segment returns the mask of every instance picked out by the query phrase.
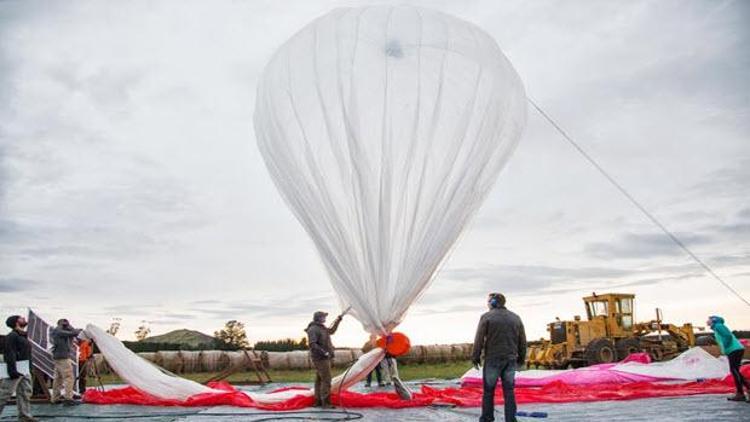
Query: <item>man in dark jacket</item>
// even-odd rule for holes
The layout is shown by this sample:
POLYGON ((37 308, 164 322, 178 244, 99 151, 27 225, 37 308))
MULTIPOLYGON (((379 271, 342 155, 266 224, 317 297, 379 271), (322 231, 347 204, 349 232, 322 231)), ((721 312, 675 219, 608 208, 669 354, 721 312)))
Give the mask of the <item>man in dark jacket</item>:
POLYGON ((315 406, 318 407, 328 408, 332 407, 330 401, 331 377, 331 365, 334 354, 334 348, 330 337, 335 333, 342 319, 343 315, 339 315, 330 328, 325 326, 326 318, 328 314, 321 311, 316 311, 313 316, 313 320, 305 330, 308 336, 308 342, 311 358, 316 369, 316 375, 314 392, 315 394, 315 406))
POLYGON ((73 405, 78 404, 73 400, 75 376, 73 371, 74 363, 74 340, 82 330, 73 328, 67 319, 60 319, 55 328, 51 330, 50 336, 53 344, 52 349, 53 358, 55 362, 55 374, 53 382, 52 395, 51 399, 52 403, 59 403, 62 395, 61 391, 64 387, 64 399, 63 403, 66 405, 73 405))
POLYGON ((482 411, 480 421, 485 422, 494 421, 494 395, 497 382, 500 377, 503 391, 505 422, 516 422, 516 406, 514 390, 515 368, 524 364, 526 353, 526 341, 524 328, 521 319, 514 313, 505 308, 505 297, 499 293, 490 293, 488 301, 489 311, 481 316, 475 338, 472 360, 475 367, 479 366, 482 353, 484 351, 482 411))
POLYGON ((8 378, 0 379, 0 414, 11 396, 15 391, 18 413, 18 420, 28 422, 37 420, 31 415, 30 402, 32 391, 32 383, 30 373, 31 364, 30 360, 31 354, 31 346, 28 340, 25 330, 27 323, 24 317, 14 315, 6 319, 6 325, 13 330, 7 335, 5 340, 4 357, 8 378))

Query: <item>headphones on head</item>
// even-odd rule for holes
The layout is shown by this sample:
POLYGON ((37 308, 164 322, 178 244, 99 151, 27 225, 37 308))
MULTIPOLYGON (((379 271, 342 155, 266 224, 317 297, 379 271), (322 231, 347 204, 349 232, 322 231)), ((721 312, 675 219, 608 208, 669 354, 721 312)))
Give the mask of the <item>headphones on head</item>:
POLYGON ((499 302, 497 297, 493 295, 493 296, 490 297, 489 304, 492 308, 496 308, 499 306, 499 302))

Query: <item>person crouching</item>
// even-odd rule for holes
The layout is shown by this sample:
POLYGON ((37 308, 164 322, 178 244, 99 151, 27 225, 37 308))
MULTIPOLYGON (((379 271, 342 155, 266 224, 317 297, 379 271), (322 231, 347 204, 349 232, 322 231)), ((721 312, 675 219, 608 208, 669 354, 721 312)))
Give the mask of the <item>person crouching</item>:
POLYGON ((330 337, 335 333, 342 319, 342 315, 338 316, 330 328, 325 326, 326 318, 328 314, 321 311, 316 311, 313 316, 313 320, 305 330, 308 336, 308 343, 310 350, 310 355, 316 370, 316 374, 314 392, 315 400, 314 407, 331 408, 330 396, 332 379, 331 370, 331 365, 334 354, 334 348, 330 337))
POLYGON ((55 327, 50 334, 53 344, 52 351, 55 370, 51 401, 53 403, 60 403, 63 396, 62 404, 69 406, 77 404, 77 402, 73 400, 75 377, 73 369, 74 365, 73 359, 74 341, 81 331, 72 327, 67 319, 60 319, 55 327), (61 390, 64 390, 64 397, 61 390))

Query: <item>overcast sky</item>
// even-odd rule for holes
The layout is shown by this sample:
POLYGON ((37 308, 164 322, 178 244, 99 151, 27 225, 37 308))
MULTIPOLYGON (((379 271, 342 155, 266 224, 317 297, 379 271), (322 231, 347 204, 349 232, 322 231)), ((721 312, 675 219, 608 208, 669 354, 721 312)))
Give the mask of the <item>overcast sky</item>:
MULTIPOLYGON (((149 320, 154 334, 185 327, 211 333, 229 319, 245 321, 251 340, 300 336, 312 313, 319 308, 338 312, 334 294, 310 240, 277 194, 256 147, 252 123, 257 77, 273 51, 302 26, 333 8, 364 2, 273 1, 69 2, 0 1, 0 310, 4 315, 30 306, 51 319, 68 316, 76 326, 91 322, 105 327, 113 317, 123 318, 123 338, 131 338, 140 320, 149 320)), ((494 36, 522 77, 528 93, 660 219, 741 293, 750 298, 750 3, 742 1, 485 1, 402 2, 435 8, 475 23, 494 36)), ((636 318, 649 321, 658 305, 668 321, 702 323, 710 313, 726 316, 729 327, 750 329, 749 308, 706 275, 573 151, 537 113, 530 109, 526 133, 484 207, 424 296, 413 306, 401 328, 416 344, 470 342, 488 291, 506 292, 509 307, 523 317, 530 339, 544 335, 546 322, 584 313, 580 298, 596 290, 637 293, 636 318)), ((367 338, 358 322, 348 318, 335 339, 336 345, 359 345, 367 338)))

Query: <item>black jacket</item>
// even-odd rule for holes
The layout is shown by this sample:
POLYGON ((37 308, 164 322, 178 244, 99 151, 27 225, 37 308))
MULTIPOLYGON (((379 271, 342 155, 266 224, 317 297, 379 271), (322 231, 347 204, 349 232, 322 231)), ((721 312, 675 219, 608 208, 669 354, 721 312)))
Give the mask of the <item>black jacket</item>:
POLYGON ((493 309, 482 315, 480 319, 475 338, 472 358, 473 362, 479 362, 483 350, 485 357, 485 361, 515 360, 520 365, 525 361, 526 353, 526 340, 524 328, 520 317, 503 307, 493 309))
POLYGON ((21 376, 18 372, 16 366, 16 361, 30 360, 31 354, 31 346, 27 338, 26 332, 21 332, 17 330, 14 330, 5 337, 4 359, 7 366, 7 371, 10 378, 15 379, 21 376))
POLYGON ((53 344, 52 348, 53 358, 57 360, 60 359, 74 359, 73 350, 74 350, 73 343, 75 337, 77 337, 81 330, 72 328, 67 329, 59 327, 57 327, 51 330, 50 335, 53 344))
POLYGON ((310 350, 310 354, 313 361, 319 361, 334 358, 334 347, 331 340, 331 335, 335 333, 342 319, 337 318, 329 329, 322 324, 314 321, 312 321, 305 330, 308 336, 308 343, 310 350))

